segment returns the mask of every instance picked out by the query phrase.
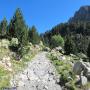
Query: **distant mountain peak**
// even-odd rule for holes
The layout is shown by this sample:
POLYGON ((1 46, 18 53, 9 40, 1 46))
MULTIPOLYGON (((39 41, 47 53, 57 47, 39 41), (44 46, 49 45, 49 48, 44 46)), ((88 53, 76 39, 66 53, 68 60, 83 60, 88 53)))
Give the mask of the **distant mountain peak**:
POLYGON ((74 15, 74 17, 70 18, 69 23, 78 22, 79 21, 83 22, 87 22, 90 21, 90 6, 84 6, 80 7, 80 8, 74 15))
POLYGON ((90 6, 83 6, 79 9, 85 9, 87 12, 90 8, 90 6))

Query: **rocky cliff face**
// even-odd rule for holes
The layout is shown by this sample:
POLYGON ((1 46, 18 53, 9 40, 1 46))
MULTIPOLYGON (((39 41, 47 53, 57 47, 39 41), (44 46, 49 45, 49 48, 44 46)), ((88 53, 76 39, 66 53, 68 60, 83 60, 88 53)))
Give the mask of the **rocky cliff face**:
POLYGON ((90 6, 83 6, 73 15, 75 16, 69 19, 69 23, 78 22, 78 21, 82 22, 86 22, 90 21, 90 6))

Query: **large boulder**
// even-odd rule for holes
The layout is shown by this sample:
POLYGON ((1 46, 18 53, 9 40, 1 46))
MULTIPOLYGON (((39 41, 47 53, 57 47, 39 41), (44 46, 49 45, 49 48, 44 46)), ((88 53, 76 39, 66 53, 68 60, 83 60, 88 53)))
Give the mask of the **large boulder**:
POLYGON ((90 77, 90 63, 88 62, 79 61, 75 63, 73 68, 73 72, 77 75, 80 75, 83 70, 83 75, 87 77, 89 81, 90 77))
POLYGON ((75 84, 80 86, 80 85, 84 86, 87 85, 88 82, 87 77, 83 76, 81 76, 77 75, 76 78, 76 83, 75 84))
POLYGON ((83 63, 84 69, 84 74, 90 81, 90 63, 89 62, 85 62, 83 63))
POLYGON ((77 75, 80 75, 83 69, 83 66, 81 61, 79 61, 75 63, 73 68, 73 72, 77 75))

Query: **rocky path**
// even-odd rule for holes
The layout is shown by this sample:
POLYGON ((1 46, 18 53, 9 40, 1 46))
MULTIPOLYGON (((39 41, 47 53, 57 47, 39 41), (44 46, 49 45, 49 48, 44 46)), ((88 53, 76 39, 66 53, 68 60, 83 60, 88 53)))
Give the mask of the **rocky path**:
POLYGON ((16 75, 15 76, 11 81, 12 86, 17 86, 17 90, 61 90, 61 87, 57 84, 58 78, 59 80, 58 75, 56 75, 55 69, 54 67, 50 62, 46 56, 46 52, 42 52, 38 54, 33 58, 33 59, 28 65, 28 66, 23 72, 16 75))

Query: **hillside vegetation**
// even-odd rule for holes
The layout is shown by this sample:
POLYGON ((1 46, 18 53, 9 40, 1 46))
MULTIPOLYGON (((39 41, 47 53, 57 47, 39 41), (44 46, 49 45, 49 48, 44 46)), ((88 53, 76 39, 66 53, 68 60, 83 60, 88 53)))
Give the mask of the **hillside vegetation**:
POLYGON ((18 8, 15 12, 9 23, 7 21, 5 17, 0 23, 0 89, 3 90, 7 90, 9 89, 6 89, 11 87, 11 89, 14 87, 18 90, 17 87, 18 85, 18 88, 27 88, 27 90, 31 90, 28 87, 34 88, 36 90, 40 89, 43 90, 54 90, 54 88, 58 90, 88 90, 90 87, 90 6, 85 6, 80 8, 80 10, 75 13, 74 17, 71 18, 68 22, 59 24, 48 31, 40 35, 39 34, 35 26, 29 27, 25 22, 23 16, 22 11, 18 8), (37 56, 33 59, 32 58, 37 54, 37 56), (58 74, 58 80, 57 78, 56 73, 58 74), (30 62, 32 61, 31 60, 36 60, 34 61, 30 62))
POLYGON ((80 53, 81 52, 87 55, 87 49, 90 42, 90 6, 82 6, 74 15, 72 18, 70 18, 68 22, 59 24, 55 26, 51 29, 42 34, 41 33, 42 38, 46 45, 49 45, 51 48, 53 44, 52 41, 52 37, 55 35, 61 35, 64 39, 64 41, 66 41, 68 36, 71 40, 72 39, 74 46, 75 44, 75 49, 76 53, 80 53))
POLYGON ((10 21, 10 23, 7 22, 6 18, 3 19, 0 23, 0 89, 2 90, 4 88, 8 88, 10 85, 10 80, 12 76, 21 71, 27 66, 27 64, 31 59, 31 58, 35 56, 38 52, 39 51, 41 50, 43 46, 41 40, 40 42, 40 37, 35 27, 36 26, 33 26, 30 28, 27 26, 23 18, 23 15, 20 9, 18 8, 14 14, 14 15, 10 21))

